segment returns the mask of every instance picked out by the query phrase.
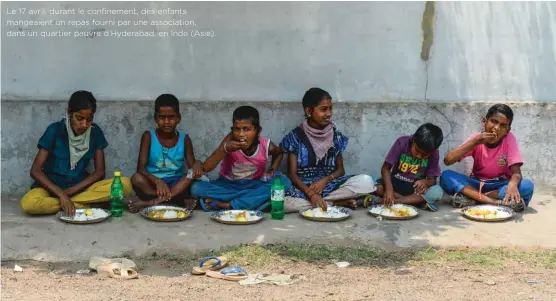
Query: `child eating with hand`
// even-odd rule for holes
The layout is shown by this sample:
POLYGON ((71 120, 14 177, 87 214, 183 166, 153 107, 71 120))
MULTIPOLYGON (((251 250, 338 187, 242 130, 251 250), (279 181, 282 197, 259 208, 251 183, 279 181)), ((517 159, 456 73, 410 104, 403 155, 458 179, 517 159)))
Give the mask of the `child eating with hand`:
MULTIPOLYGON (((211 172, 222 160, 219 179, 210 182, 196 181, 191 188, 192 195, 200 198, 200 204, 205 211, 234 209, 243 210, 262 210, 269 205, 271 182, 262 181, 263 177, 272 178, 280 165, 282 158, 282 150, 267 138, 261 135, 262 130, 259 119, 259 112, 251 106, 241 106, 233 112, 233 125, 230 133, 226 135, 218 147, 203 164, 203 172, 211 172), (271 167, 269 171, 265 173, 265 171, 269 156, 272 156, 271 167)), ((290 180, 286 177, 279 175, 286 190, 291 186, 290 180)))
POLYGON ((365 207, 381 204, 390 206, 394 203, 413 205, 419 205, 436 212, 438 208, 435 202, 442 198, 443 192, 440 186, 436 185, 436 179, 441 173, 439 162, 439 148, 443 140, 442 130, 434 124, 427 123, 420 126, 412 136, 402 136, 396 140, 385 159, 381 169, 382 179, 377 180, 377 189, 373 194, 381 198, 367 197, 364 204, 365 207))
POLYGON ((511 126, 514 115, 510 107, 503 104, 496 104, 490 108, 482 122, 482 131, 471 136, 460 146, 449 151, 444 158, 445 165, 451 165, 467 157, 472 157, 474 162, 471 175, 469 176, 449 170, 444 171, 440 179, 440 184, 447 194, 453 194, 453 206, 457 208, 474 205, 478 203, 500 205, 510 207, 517 212, 524 211, 533 196, 534 186, 532 180, 522 178, 521 167, 523 162, 515 136, 511 132, 511 126))

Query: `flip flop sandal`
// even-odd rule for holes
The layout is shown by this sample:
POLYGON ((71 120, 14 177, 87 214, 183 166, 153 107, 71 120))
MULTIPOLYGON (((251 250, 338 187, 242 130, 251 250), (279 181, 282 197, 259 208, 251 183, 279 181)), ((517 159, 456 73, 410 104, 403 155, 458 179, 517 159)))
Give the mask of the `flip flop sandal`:
POLYGON ((369 208, 377 206, 376 205, 376 201, 381 198, 380 197, 373 195, 369 195, 365 197, 363 201, 363 207, 365 208, 369 208))
POLYGON ((427 209, 433 212, 439 211, 438 210, 439 208, 438 207, 435 203, 431 202, 429 202, 425 201, 425 203, 423 207, 425 208, 423 209, 427 209))
POLYGON ((476 205, 477 202, 476 201, 469 198, 460 193, 455 193, 452 200, 452 204, 454 208, 462 208, 476 205))
POLYGON ((101 265, 97 267, 97 272, 99 275, 106 276, 117 279, 122 279, 126 280, 133 279, 138 277, 138 273, 134 270, 130 268, 124 267, 124 265, 120 263, 110 263, 108 264, 101 265))
POLYGON ((215 271, 207 271, 206 274, 208 277, 230 281, 239 281, 244 280, 248 278, 248 273, 243 269, 237 266, 232 267, 226 268, 217 272, 215 271))
POLYGON ((199 266, 197 267, 193 267, 192 272, 193 275, 203 275, 208 271, 213 271, 221 269, 225 267, 228 263, 228 258, 223 256, 219 257, 208 257, 201 260, 199 266))
POLYGON ((205 203, 205 199, 200 198, 199 201, 200 204, 202 209, 206 212, 220 211, 219 210, 217 207, 217 205, 218 201, 214 200, 212 201, 210 205, 211 209, 208 208, 205 203))
POLYGON ((89 263, 89 268, 93 270, 98 270, 98 266, 105 265, 115 263, 122 264, 123 267, 128 268, 132 268, 130 269, 136 268, 136 264, 132 260, 125 258, 112 258, 114 259, 100 257, 98 256, 94 256, 90 258, 89 263))

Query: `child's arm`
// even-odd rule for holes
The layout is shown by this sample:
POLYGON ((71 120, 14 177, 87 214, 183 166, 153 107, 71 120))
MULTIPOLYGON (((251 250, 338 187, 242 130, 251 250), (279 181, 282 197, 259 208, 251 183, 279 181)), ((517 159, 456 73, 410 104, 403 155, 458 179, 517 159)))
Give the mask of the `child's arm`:
POLYGON ((519 193, 518 186, 522 179, 521 168, 521 164, 515 164, 510 166, 510 167, 512 174, 510 181, 509 181, 508 185, 504 199, 504 201, 512 201, 516 203, 520 201, 521 197, 519 193))
POLYGON ((326 202, 322 198, 319 193, 317 193, 304 184, 300 177, 297 174, 297 154, 289 152, 288 155, 288 176, 292 182, 292 184, 307 196, 309 200, 315 207, 319 207, 326 210, 327 206, 326 202))
POLYGON ((38 184, 60 199, 60 205, 63 211, 68 214, 73 215, 75 214, 75 207, 71 200, 64 190, 63 190, 51 181, 44 172, 43 169, 45 163, 49 155, 49 151, 43 148, 40 148, 39 151, 34 160, 31 168, 30 173, 31 178, 35 180, 38 184))
POLYGON ((203 168, 202 164, 203 164, 200 160, 196 160, 195 157, 193 148, 192 143, 190 137, 186 134, 184 141, 186 152, 187 164, 188 168, 192 169, 192 175, 193 179, 197 179, 201 177, 203 174, 203 168))
POLYGON ((215 169, 223 158, 224 158, 227 153, 236 151, 242 149, 246 147, 247 142, 242 142, 236 141, 232 139, 229 133, 222 141, 215 151, 207 158, 203 164, 203 172, 209 172, 215 169))
POLYGON ((343 162, 343 158, 342 154, 339 154, 336 158, 336 168, 330 175, 323 178, 311 184, 310 189, 320 194, 324 189, 328 183, 337 178, 341 177, 345 175, 345 171, 343 162))
POLYGON ((271 166, 271 168, 269 172, 273 176, 275 172, 279 169, 283 156, 283 152, 281 148, 277 147, 274 143, 270 142, 269 153, 272 157, 271 166))
POLYGON ((391 171, 392 165, 389 163, 385 161, 382 166, 381 170, 381 174, 384 187, 384 203, 386 206, 390 206, 393 202, 395 198, 395 193, 393 187, 393 185, 391 179, 391 171))
POLYGON ((151 135, 149 131, 145 131, 141 138, 140 146, 139 157, 137 165, 137 170, 136 172, 147 178, 151 183, 155 184, 156 188, 157 194, 161 200, 169 200, 171 197, 171 191, 163 180, 153 175, 146 170, 147 162, 148 164, 151 142, 151 135))
POLYGON ((496 136, 496 134, 491 132, 482 132, 482 133, 470 139, 463 144, 449 151, 446 155, 444 159, 445 165, 451 165, 459 161, 470 151, 477 146, 485 143, 496 136))

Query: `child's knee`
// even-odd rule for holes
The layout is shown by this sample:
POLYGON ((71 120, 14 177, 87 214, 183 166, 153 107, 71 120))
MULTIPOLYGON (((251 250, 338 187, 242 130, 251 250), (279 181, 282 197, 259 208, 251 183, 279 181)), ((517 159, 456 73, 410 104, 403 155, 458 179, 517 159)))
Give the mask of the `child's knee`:
POLYGON ((34 190, 32 190, 25 195, 24 195, 20 201, 20 203, 22 211, 28 214, 40 214, 43 212, 40 212, 38 204, 39 204, 39 196, 37 196, 34 190))
POLYGON ((457 185, 460 181, 461 174, 451 170, 447 170, 443 171, 440 177, 439 184, 441 188, 445 191, 450 194, 457 192, 457 185))
POLYGON ((198 180, 194 181, 190 187, 190 194, 195 197, 201 197, 205 196, 204 193, 205 190, 204 187, 206 183, 206 182, 201 181, 198 180))
POLYGON ((438 185, 434 185, 429 188, 424 196, 425 199, 430 202, 434 202, 438 201, 442 198, 443 194, 444 193, 442 188, 438 185))
POLYGON ((525 179, 522 179, 518 188, 519 190, 520 195, 527 196, 532 196, 534 191, 534 185, 533 181, 527 178, 523 178, 525 179))

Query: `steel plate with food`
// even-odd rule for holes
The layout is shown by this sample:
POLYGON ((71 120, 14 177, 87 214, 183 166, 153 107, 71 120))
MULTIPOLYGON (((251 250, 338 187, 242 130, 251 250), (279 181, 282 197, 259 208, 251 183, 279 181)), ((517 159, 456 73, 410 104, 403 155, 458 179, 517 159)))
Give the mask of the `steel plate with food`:
POLYGON ((330 206, 332 207, 328 207, 326 211, 321 208, 315 208, 300 210, 300 215, 307 219, 315 221, 328 222, 335 222, 344 220, 350 217, 352 212, 349 208, 330 206))
POLYGON ((397 220, 404 220, 411 219, 417 217, 419 213, 418 209, 412 206, 403 204, 394 204, 389 207, 382 205, 378 205, 373 207, 368 210, 369 213, 376 217, 380 216, 384 219, 397 220))
POLYGON ((57 216, 60 220, 68 223, 79 224, 87 224, 98 223, 103 221, 110 217, 111 215, 110 211, 104 209, 96 208, 90 208, 86 209, 76 209, 75 216, 68 215, 63 212, 58 212, 57 216))
POLYGON ((154 206, 143 209, 140 213, 142 216, 150 220, 160 222, 168 222, 181 221, 186 219, 190 217, 192 212, 188 209, 175 206, 171 206, 157 205, 159 206, 154 206))
POLYGON ((234 225, 245 225, 252 224, 260 222, 263 218, 263 214, 261 211, 239 210, 225 210, 211 213, 210 217, 214 220, 220 223, 234 225))
POLYGON ((511 219, 515 215, 514 211, 510 208, 502 206, 488 205, 480 205, 464 208, 461 213, 467 218, 475 221, 488 222, 496 222, 503 221, 511 219))

